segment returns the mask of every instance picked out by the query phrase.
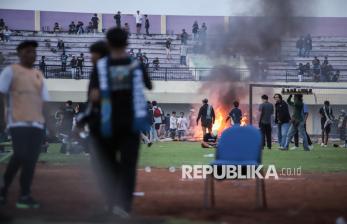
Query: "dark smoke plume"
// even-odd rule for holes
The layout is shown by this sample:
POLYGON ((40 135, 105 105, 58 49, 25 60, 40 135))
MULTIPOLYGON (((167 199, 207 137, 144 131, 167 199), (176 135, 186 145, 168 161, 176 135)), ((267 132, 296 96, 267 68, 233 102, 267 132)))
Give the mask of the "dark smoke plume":
POLYGON ((250 8, 248 14, 255 11, 261 15, 255 17, 245 16, 231 17, 228 30, 220 30, 217 35, 209 40, 206 44, 206 51, 211 58, 215 58, 223 59, 227 58, 237 60, 242 58, 248 69, 244 72, 235 66, 227 65, 215 66, 212 70, 208 77, 208 81, 202 86, 201 91, 208 94, 209 98, 212 98, 211 103, 217 103, 224 108, 230 108, 234 100, 238 100, 247 103, 248 96, 248 82, 262 81, 266 75, 268 61, 280 61, 281 41, 284 37, 297 32, 301 28, 293 22, 293 13, 294 9, 290 0, 262 0, 250 8), (239 81, 243 85, 237 84, 239 81))

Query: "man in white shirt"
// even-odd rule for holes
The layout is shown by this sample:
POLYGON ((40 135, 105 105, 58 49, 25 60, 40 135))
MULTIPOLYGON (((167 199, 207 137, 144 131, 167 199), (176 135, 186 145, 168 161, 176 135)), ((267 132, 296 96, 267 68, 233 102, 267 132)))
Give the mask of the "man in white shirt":
MULTIPOLYGON (((35 168, 44 138, 44 130, 47 114, 45 109, 45 104, 49 99, 48 92, 44 80, 42 72, 33 68, 34 63, 36 59, 36 49, 39 44, 35 41, 28 40, 21 43, 17 46, 17 51, 20 63, 8 66, 2 72, 0 76, 0 101, 6 98, 7 108, 7 125, 12 139, 13 149, 13 154, 7 166, 4 176, 4 184, 0 191, 0 204, 5 204, 8 190, 16 175, 19 170, 21 171, 20 182, 21 193, 19 198, 16 203, 16 208, 40 208, 39 203, 31 197, 31 185, 34 175, 35 168)), ((1 111, 5 108, 0 108, 1 111)))
POLYGON ((178 139, 179 141, 184 139, 183 138, 185 137, 185 134, 187 130, 188 125, 188 121, 187 120, 185 116, 184 118, 184 113, 182 112, 180 112, 180 116, 177 120, 178 139))
POLYGON ((177 112, 173 111, 171 116, 170 119, 170 136, 174 141, 176 134, 177 126, 177 122, 176 113, 177 112))
POLYGON ((142 15, 141 15, 139 10, 138 9, 137 14, 134 15, 136 22, 137 35, 139 35, 141 30, 142 24, 142 15))

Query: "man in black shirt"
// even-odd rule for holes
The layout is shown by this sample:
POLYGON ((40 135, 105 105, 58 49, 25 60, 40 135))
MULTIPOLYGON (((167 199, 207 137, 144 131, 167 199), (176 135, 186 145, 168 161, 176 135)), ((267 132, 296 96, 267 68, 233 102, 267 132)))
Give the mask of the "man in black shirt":
POLYGON ((242 111, 237 107, 239 107, 239 103, 240 102, 236 101, 233 103, 234 107, 230 112, 226 120, 227 123, 229 119, 232 118, 233 125, 238 126, 242 125, 241 124, 242 115, 242 111))
POLYGON ((332 109, 329 101, 325 101, 324 104, 324 106, 320 108, 319 113, 321 116, 321 121, 322 137, 322 141, 321 146, 323 147, 327 147, 328 142, 329 138, 329 134, 331 130, 331 124, 333 123, 334 117, 332 109))
POLYGON ((98 27, 99 19, 97 16, 97 14, 94 14, 94 15, 91 19, 93 26, 94 33, 96 33, 98 31, 98 27))
POLYGON ((128 43, 128 35, 124 30, 117 28, 113 28, 108 31, 106 36, 110 50, 110 56, 99 60, 95 69, 91 76, 89 101, 99 110, 97 117, 97 123, 89 128, 98 148, 92 152, 92 157, 101 171, 99 173, 101 179, 106 180, 106 187, 102 190, 106 197, 108 207, 113 214, 122 217, 128 217, 132 207, 133 194, 135 187, 137 159, 138 157, 140 133, 149 131, 150 125, 148 120, 147 107, 143 91, 144 86, 151 90, 152 86, 147 72, 143 65, 129 56, 126 51, 128 43))
POLYGON ((65 51, 64 51, 61 56, 62 70, 64 73, 66 70, 66 66, 68 57, 65 53, 65 51))
POLYGON ((46 67, 45 56, 42 56, 40 61, 39 62, 39 67, 43 74, 46 75, 46 67))
POLYGON ((181 38, 181 43, 185 45, 186 43, 187 45, 188 36, 187 31, 186 33, 185 29, 182 29, 182 32, 180 36, 181 38))
POLYGON ((290 124, 291 117, 290 116, 288 105, 283 99, 281 94, 275 94, 274 97, 275 102, 276 100, 275 107, 275 123, 277 124, 278 134, 278 139, 279 149, 283 149, 285 145, 286 138, 290 124))
POLYGON ((145 23, 146 35, 151 35, 149 33, 150 23, 148 17, 148 15, 144 15, 145 19, 145 23))
POLYGON ((214 131, 216 133, 207 133, 203 136, 203 140, 201 144, 201 147, 204 148, 211 148, 216 147, 217 143, 217 135, 218 133, 214 131))
POLYGON ((116 22, 116 26, 117 28, 121 28, 121 13, 119 10, 116 15, 115 14, 114 18, 116 22))
POLYGON ((203 135, 204 137, 206 133, 206 129, 208 129, 208 133, 211 133, 212 131, 212 127, 214 123, 215 119, 215 115, 214 110, 212 106, 208 104, 208 99, 205 99, 201 102, 203 102, 203 106, 200 108, 198 116, 196 121, 198 126, 198 124, 200 119, 201 119, 201 125, 203 133, 203 135))
POLYGON ((82 52, 78 58, 77 56, 77 67, 78 71, 77 72, 77 77, 75 78, 79 79, 81 74, 82 75, 83 75, 83 71, 84 57, 83 53, 82 52))
POLYGON ((76 32, 76 26, 74 22, 75 21, 72 21, 69 26, 69 34, 77 33, 76 32))

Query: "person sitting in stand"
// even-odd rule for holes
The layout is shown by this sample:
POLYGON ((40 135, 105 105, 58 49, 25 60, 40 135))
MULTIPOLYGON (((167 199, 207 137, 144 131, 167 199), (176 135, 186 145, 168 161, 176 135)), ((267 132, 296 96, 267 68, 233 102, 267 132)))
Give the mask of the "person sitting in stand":
POLYGON ((74 22, 75 21, 72 21, 69 26, 69 34, 72 34, 76 33, 76 26, 74 22))
POLYGON ((215 130, 211 133, 207 132, 203 137, 203 141, 201 143, 201 147, 204 148, 215 148, 217 145, 218 132, 219 131, 215 130))
POLYGON ((83 34, 84 33, 83 24, 84 26, 83 22, 79 21, 78 22, 78 23, 76 27, 77 33, 78 34, 83 34))
POLYGON ((144 67, 148 68, 149 62, 149 60, 147 56, 146 57, 146 53, 143 53, 142 56, 142 63, 146 66, 144 67))
POLYGON ((331 82, 338 82, 340 77, 340 70, 336 70, 334 75, 333 75, 331 80, 333 81, 331 82))
POLYGON ((135 58, 135 56, 134 49, 130 49, 128 52, 129 56, 133 58, 135 58))
POLYGON ((136 53, 136 57, 140 62, 141 60, 142 54, 141 49, 138 49, 138 52, 136 53))
POLYGON ((89 22, 87 27, 86 28, 86 32, 88 33, 92 33, 93 31, 93 26, 92 22, 89 22))
POLYGON ((60 32, 61 30, 61 28, 58 22, 55 22, 53 30, 55 32, 60 32))
POLYGON ((65 44, 63 40, 61 38, 59 41, 58 39, 57 47, 60 51, 61 50, 65 51, 65 44))
POLYGON ((159 63, 160 65, 159 59, 157 56, 153 61, 152 63, 153 65, 154 70, 159 70, 159 63))
POLYGON ((128 23, 125 23, 123 28, 125 32, 127 32, 130 36, 130 28, 128 23))

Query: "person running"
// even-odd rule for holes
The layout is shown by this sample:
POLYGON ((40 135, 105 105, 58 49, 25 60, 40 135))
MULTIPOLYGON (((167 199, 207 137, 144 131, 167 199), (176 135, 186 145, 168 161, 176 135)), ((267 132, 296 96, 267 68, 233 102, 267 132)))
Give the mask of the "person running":
MULTIPOLYGON (((20 180, 20 186, 21 192, 16 204, 16 208, 39 208, 40 204, 31 196, 31 187, 34 175, 35 168, 44 138, 45 121, 47 120, 47 112, 45 104, 49 99, 47 88, 45 84, 42 72, 33 68, 36 57, 36 49, 39 44, 35 41, 28 40, 20 43, 17 47, 17 51, 19 58, 19 63, 8 66, 2 72, 0 76, 0 100, 4 100, 5 95, 9 101, 7 111, 7 124, 12 140, 13 148, 13 152, 4 174, 4 184, 0 191, 0 204, 5 204, 9 188, 15 177, 17 172, 21 171, 20 180)), ((47 129, 51 130, 50 125, 47 129)), ((1 111, 5 108, 0 108, 1 111)))
POLYGON ((200 107, 198 115, 196 122, 198 126, 200 118, 201 120, 201 124, 203 135, 202 137, 205 136, 207 128, 209 134, 210 133, 212 132, 212 127, 214 123, 215 119, 215 114, 214 110, 212 106, 208 104, 208 99, 205 99, 201 102, 204 104, 200 107))
POLYGON ((127 55, 126 49, 128 45, 128 34, 124 30, 117 28, 112 28, 107 32, 106 37, 110 50, 110 56, 98 60, 96 68, 91 75, 89 101, 91 101, 100 112, 96 116, 98 122, 90 128, 91 134, 97 147, 92 153, 93 159, 101 171, 99 172, 100 178, 106 181, 100 186, 106 186, 101 189, 105 196, 107 203, 107 207, 112 214, 125 218, 129 216, 132 209, 133 193, 135 189, 137 163, 139 151, 140 133, 149 131, 150 125, 148 120, 147 107, 144 92, 144 88, 152 89, 152 85, 148 73, 142 64, 127 55))

